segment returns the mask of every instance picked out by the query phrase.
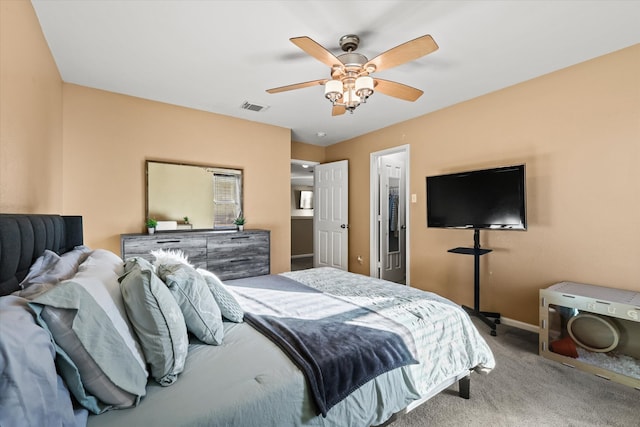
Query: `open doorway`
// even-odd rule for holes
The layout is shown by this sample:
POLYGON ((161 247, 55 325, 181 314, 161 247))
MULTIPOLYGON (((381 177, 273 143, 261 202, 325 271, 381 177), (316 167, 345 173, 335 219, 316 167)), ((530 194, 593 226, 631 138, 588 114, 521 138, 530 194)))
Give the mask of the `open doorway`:
POLYGON ((371 154, 371 180, 370 184, 371 198, 370 262, 370 276, 408 285, 410 281, 409 274, 409 216, 408 212, 409 194, 408 184, 409 180, 409 145, 402 146, 377 152, 371 154))
POLYGON ((318 162, 291 159, 291 271, 306 269, 313 267, 313 250, 314 246, 313 235, 313 220, 314 212, 313 203, 314 169, 318 162))

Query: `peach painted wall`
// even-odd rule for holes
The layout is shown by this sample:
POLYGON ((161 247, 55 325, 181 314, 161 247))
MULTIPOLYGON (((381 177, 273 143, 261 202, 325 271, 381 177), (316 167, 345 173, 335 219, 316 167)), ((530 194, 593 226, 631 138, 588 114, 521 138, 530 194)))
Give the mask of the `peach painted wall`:
POLYGON ((84 216, 85 243, 92 247, 103 247, 119 253, 119 234, 144 231, 145 198, 144 161, 150 159, 228 166, 244 169, 244 202, 248 228, 264 228, 272 231, 272 272, 288 271, 290 264, 290 130, 129 97, 62 83, 32 6, 29 1, 0 1, 0 212, 80 214, 84 216))
POLYGON ((316 145, 303 143, 295 141, 291 141, 291 159, 313 161, 323 163, 325 158, 325 147, 316 145))
POLYGON ((62 186, 62 81, 43 35, 31 3, 27 1, 0 1, 0 213, 60 213, 63 209, 62 186))
POLYGON ((494 251, 481 259, 481 304, 483 310, 501 312, 504 316, 531 324, 538 323, 537 290, 566 280, 640 291, 640 94, 640 44, 635 46, 357 138, 327 147, 326 160, 348 159, 350 163, 350 269, 366 274, 369 270, 369 195, 363 188, 369 189, 369 156, 371 152, 410 143, 410 192, 417 195, 417 203, 410 205, 411 261, 411 285, 438 293, 462 304, 473 305, 473 258, 446 252, 449 248, 473 245, 473 231, 426 228, 425 176, 443 173, 521 163, 527 165, 528 232, 490 231, 481 233, 481 245, 494 251), (354 260, 359 254, 367 261, 361 266, 354 260))
POLYGON ((247 228, 271 229, 271 266, 274 273, 290 270, 290 133, 288 129, 247 121, 64 83, 64 140, 65 166, 63 176, 65 210, 83 215, 88 246, 106 248, 119 253, 120 233, 135 233, 144 231, 145 207, 145 160, 149 159, 237 168, 244 169, 244 213, 247 219, 247 228))

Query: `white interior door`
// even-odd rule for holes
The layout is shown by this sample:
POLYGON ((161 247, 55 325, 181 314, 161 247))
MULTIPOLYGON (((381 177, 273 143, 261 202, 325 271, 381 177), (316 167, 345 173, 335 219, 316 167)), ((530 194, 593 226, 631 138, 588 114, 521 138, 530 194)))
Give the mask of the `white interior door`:
POLYGON ((380 277, 387 280, 399 283, 405 283, 406 259, 405 250, 406 246, 405 239, 406 235, 405 216, 405 188, 403 162, 396 161, 382 156, 380 167, 380 229, 379 233, 380 239, 380 252, 379 256, 381 266, 380 277))
POLYGON ((316 165, 314 172, 314 267, 328 266, 348 270, 348 160, 316 165))

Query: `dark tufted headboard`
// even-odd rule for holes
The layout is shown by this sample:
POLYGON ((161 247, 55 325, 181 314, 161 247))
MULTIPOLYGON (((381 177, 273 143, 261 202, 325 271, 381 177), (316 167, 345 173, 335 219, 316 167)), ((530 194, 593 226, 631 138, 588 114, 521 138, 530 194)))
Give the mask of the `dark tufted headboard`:
POLYGON ((19 284, 25 277, 34 261, 47 249, 60 254, 64 253, 83 243, 82 216, 66 216, 42 214, 0 214, 0 296, 6 295, 19 289, 19 284))

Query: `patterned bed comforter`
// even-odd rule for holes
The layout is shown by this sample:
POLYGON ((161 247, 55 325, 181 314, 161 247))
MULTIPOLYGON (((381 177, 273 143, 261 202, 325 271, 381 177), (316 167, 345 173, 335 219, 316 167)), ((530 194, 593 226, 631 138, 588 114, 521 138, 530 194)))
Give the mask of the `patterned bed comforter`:
MULTIPOLYGON (((102 415, 89 417, 88 427, 103 427, 145 425, 167 425, 185 427, 221 426, 264 427, 297 426, 302 427, 378 426, 395 414, 422 397, 430 396, 444 384, 470 369, 489 371, 495 363, 491 352, 466 313, 458 306, 434 294, 348 272, 327 268, 317 268, 283 275, 330 295, 370 309, 404 325, 409 332, 403 339, 412 341, 411 351, 420 364, 404 366, 387 372, 366 383, 329 410, 326 418, 316 413, 304 375, 276 345, 248 324, 226 322, 224 342, 220 347, 191 342, 184 373, 171 387, 163 387, 152 380, 147 387, 147 394, 139 406, 132 410, 110 411, 102 415)), ((274 298, 258 292, 254 301, 258 304, 274 298)), ((306 304, 283 307, 282 315, 306 304)), ((301 300, 309 300, 309 294, 298 293, 301 300)), ((301 314, 308 314, 308 309, 300 309, 301 314)))
POLYGON ((436 294, 374 278, 328 267, 312 269, 281 273, 285 276, 325 293, 369 309, 404 325, 408 330, 415 345, 416 357, 421 363, 403 368, 409 372, 416 391, 421 395, 425 395, 434 386, 467 368, 486 374, 495 367, 495 360, 491 351, 486 342, 480 335, 467 313, 458 305, 436 294))
POLYGON ((245 308, 244 320, 281 348, 304 374, 318 412, 326 417, 328 411, 357 389, 378 376, 397 368, 416 363, 410 335, 401 324, 373 311, 325 293, 281 275, 267 275, 238 279, 226 283, 241 299, 245 308))

